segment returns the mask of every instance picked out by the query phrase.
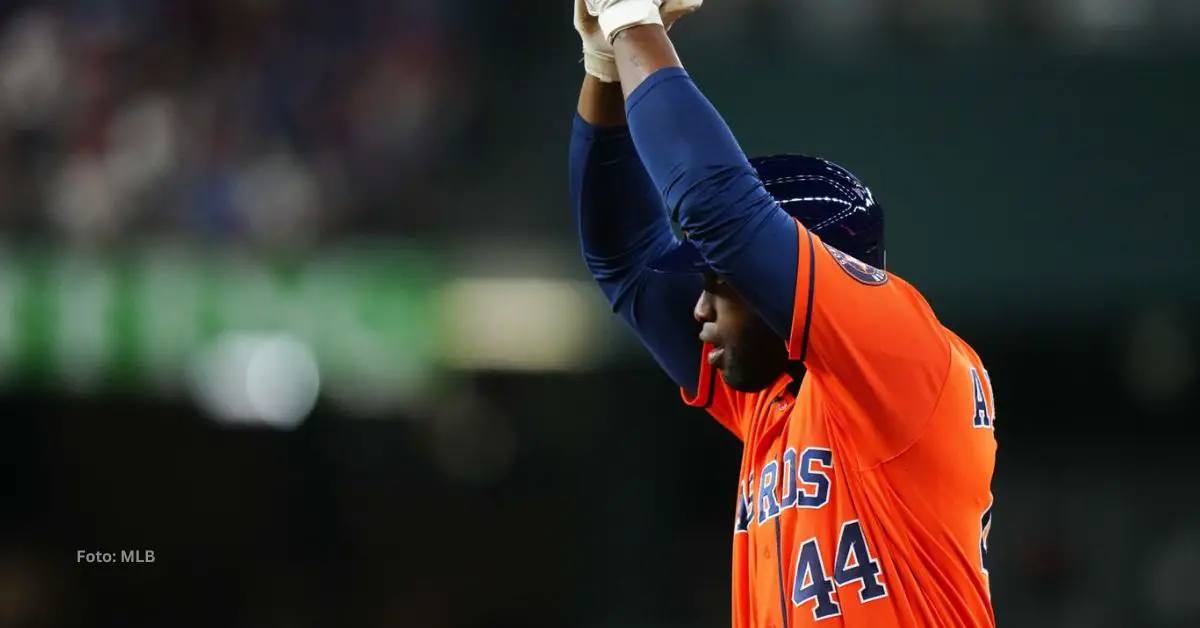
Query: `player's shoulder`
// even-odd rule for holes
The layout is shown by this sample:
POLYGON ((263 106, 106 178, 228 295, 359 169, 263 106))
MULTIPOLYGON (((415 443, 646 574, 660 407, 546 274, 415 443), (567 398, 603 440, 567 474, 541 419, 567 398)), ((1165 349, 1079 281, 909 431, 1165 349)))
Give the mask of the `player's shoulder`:
POLYGON ((954 331, 944 326, 941 326, 942 333, 949 343, 954 351, 960 354, 968 361, 973 363, 978 366, 982 366, 983 362, 974 348, 965 340, 954 331))
POLYGON ((873 265, 849 253, 845 252, 814 236, 819 243, 815 245, 829 261, 822 265, 827 276, 832 276, 838 279, 831 283, 840 291, 849 291, 864 295, 888 295, 888 299, 896 296, 911 302, 932 315, 932 308, 918 288, 894 271, 873 265))

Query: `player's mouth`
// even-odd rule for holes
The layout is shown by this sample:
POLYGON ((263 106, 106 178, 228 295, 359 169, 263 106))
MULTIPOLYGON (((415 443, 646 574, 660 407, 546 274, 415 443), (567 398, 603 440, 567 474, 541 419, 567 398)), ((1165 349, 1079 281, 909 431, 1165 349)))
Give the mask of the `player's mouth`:
POLYGON ((726 350, 722 348, 715 348, 710 350, 707 356, 708 363, 712 366, 717 367, 726 350))

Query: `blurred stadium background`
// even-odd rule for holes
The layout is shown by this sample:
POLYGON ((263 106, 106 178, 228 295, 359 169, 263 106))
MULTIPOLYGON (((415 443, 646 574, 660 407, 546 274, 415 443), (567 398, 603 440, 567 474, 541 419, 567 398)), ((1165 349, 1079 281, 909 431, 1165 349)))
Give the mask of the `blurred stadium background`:
MULTIPOLYGON (((702 413, 688 409, 586 281, 566 191, 566 148, 580 73, 567 4, 424 0, 7 0, 0 4, 0 455, 4 463, 0 542, 0 627, 708 628, 728 625, 727 575, 739 446, 702 413), (152 550, 152 565, 77 565, 77 550, 152 550)), ((675 31, 689 68, 751 153, 801 151, 830 156, 859 172, 890 211, 889 265, 924 291, 944 320, 975 345, 990 366, 999 406, 993 589, 1002 627, 1200 627, 1200 469, 1188 428, 1196 418, 1200 248, 1195 185, 1200 158, 1200 3, 1195 0, 713 0, 675 31)))

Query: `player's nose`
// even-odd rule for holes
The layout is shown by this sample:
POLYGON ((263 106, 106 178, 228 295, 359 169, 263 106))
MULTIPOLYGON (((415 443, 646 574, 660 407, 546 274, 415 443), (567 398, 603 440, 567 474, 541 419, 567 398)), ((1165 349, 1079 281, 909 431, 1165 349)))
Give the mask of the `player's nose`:
POLYGON ((711 296, 707 291, 703 291, 694 307, 693 314, 695 320, 700 323, 715 323, 715 310, 711 296))

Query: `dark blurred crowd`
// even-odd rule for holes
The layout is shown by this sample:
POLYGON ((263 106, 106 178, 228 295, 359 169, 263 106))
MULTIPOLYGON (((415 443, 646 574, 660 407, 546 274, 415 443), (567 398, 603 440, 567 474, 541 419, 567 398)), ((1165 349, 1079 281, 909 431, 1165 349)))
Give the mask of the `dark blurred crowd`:
MULTIPOLYGON (((546 139, 544 121, 528 113, 525 87, 549 70, 551 53, 570 45, 569 6, 468 3, 433 0, 11 0, 0 4, 0 233, 47 233, 81 244, 105 243, 118 237, 175 234, 271 247, 303 245, 326 235, 381 230, 420 237, 433 226, 468 222, 470 206, 529 205, 503 196, 521 177, 521 156, 546 139), (441 192, 456 188, 487 191, 470 199, 441 192)), ((1040 33, 1054 43, 1122 42, 1139 33, 1157 43, 1192 39, 1200 22, 1200 3, 1189 0, 709 0, 705 16, 685 33, 705 43, 719 38, 723 46, 828 43, 838 46, 987 40, 993 33, 1040 33)))
POLYGON ((438 150, 460 126, 471 96, 463 92, 470 59, 454 49, 453 3, 422 0, 383 2, 368 0, 173 0, 81 0, 8 6, 0 28, 0 228, 56 232, 81 242, 102 242, 128 232, 143 234, 184 231, 197 236, 287 246, 358 223, 419 218, 431 208, 396 206, 422 203, 423 170, 437 165, 438 150))

